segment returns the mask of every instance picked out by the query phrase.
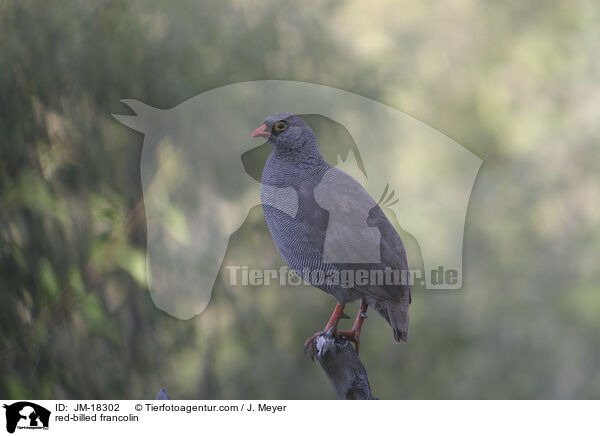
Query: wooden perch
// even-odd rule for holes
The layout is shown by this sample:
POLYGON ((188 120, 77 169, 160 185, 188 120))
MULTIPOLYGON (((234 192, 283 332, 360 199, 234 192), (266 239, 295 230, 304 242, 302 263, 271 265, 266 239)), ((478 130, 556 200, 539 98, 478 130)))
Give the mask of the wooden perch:
POLYGON ((157 400, 171 400, 170 396, 169 395, 165 390, 161 388, 158 393, 156 399, 157 400))
POLYGON ((330 332, 324 332, 315 338, 313 343, 314 349, 314 354, 330 381, 339 399, 356 400, 369 400, 376 399, 372 395, 366 370, 353 347, 347 340, 333 337, 330 332))
MULTIPOLYGON (((322 333, 313 340, 314 354, 331 383, 339 399, 354 400, 371 400, 375 399, 372 394, 366 370, 350 342, 345 339, 334 337, 329 331, 322 333)), ((164 389, 160 389, 155 400, 171 400, 170 396, 164 389)))

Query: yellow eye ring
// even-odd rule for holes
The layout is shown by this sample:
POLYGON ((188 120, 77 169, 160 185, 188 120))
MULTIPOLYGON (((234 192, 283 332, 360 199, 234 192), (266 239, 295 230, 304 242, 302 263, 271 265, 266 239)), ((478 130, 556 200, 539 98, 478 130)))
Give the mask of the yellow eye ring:
POLYGON ((287 128, 287 124, 283 121, 279 121, 279 122, 275 124, 274 129, 277 131, 282 131, 286 129, 287 128))

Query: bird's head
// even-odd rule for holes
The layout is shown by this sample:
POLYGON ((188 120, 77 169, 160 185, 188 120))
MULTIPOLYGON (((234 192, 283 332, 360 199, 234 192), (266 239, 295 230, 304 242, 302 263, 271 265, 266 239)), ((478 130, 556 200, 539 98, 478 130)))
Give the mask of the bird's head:
POLYGON ((265 119, 264 123, 252 132, 251 137, 265 137, 267 141, 277 148, 286 149, 299 149, 308 144, 316 144, 315 135, 309 126, 299 117, 289 113, 281 112, 270 115, 265 119))

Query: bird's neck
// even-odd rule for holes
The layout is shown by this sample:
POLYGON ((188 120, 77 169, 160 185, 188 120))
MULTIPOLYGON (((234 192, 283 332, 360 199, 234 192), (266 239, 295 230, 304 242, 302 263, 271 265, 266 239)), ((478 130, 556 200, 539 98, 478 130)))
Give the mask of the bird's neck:
POLYGON ((331 166, 324 160, 319 151, 316 141, 306 143, 301 147, 294 148, 276 147, 266 162, 262 177, 262 182, 270 185, 283 186, 295 186, 308 178, 325 172, 331 166))
POLYGON ((298 164, 318 165, 326 163, 319 151, 316 139, 312 138, 305 142, 301 147, 291 147, 279 146, 275 147, 273 154, 275 158, 280 160, 298 164))

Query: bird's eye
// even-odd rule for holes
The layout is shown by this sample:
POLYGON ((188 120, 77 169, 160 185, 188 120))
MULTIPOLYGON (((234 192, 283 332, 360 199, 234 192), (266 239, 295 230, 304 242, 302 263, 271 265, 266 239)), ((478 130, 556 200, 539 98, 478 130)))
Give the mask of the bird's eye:
POLYGON ((282 131, 286 129, 287 128, 287 124, 283 121, 279 121, 279 122, 275 124, 274 129, 277 131, 282 131))

